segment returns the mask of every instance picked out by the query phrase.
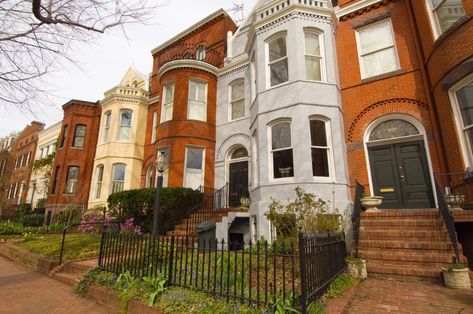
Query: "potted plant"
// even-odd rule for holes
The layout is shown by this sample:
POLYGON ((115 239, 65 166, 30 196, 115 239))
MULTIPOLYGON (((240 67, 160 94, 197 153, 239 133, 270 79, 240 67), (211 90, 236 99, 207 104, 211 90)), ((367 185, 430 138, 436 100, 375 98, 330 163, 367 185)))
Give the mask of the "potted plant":
POLYGON ((383 197, 381 196, 373 196, 365 195, 360 198, 361 205, 365 208, 366 213, 367 212, 379 212, 379 210, 380 209, 376 208, 382 204, 383 197))
POLYGON ((347 266, 347 272, 353 277, 357 279, 363 280, 367 278, 367 275, 366 260, 360 258, 352 257, 354 256, 349 256, 345 258, 345 259, 347 266))
POLYGON ((248 192, 246 192, 242 194, 240 198, 240 205, 245 208, 249 208, 250 202, 252 200, 250 200, 248 192))
POLYGON ((454 263, 442 268, 442 273, 444 281, 446 287, 450 288, 459 289, 471 289, 471 283, 469 275, 469 270, 464 264, 458 263, 454 263))

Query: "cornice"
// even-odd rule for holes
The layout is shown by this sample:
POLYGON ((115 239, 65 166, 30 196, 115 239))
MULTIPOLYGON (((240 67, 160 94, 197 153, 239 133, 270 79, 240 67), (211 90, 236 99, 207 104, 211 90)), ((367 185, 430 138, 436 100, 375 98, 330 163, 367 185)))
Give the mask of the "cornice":
POLYGON ((212 65, 198 60, 186 59, 178 60, 169 62, 160 67, 158 71, 158 80, 167 72, 174 69, 184 68, 197 69, 204 71, 217 76, 219 69, 212 65))
POLYGON ((249 67, 249 63, 248 58, 245 58, 245 59, 230 65, 220 70, 220 72, 218 75, 219 78, 222 78, 230 75, 234 73, 239 72, 249 67))

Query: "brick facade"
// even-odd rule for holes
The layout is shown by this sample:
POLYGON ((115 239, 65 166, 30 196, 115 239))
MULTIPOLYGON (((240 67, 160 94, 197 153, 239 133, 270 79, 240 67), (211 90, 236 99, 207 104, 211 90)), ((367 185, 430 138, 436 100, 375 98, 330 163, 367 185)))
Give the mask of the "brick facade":
POLYGON ((93 168, 93 164, 97 143, 101 110, 98 103, 76 100, 72 100, 63 105, 64 117, 58 143, 54 165, 52 172, 49 194, 46 207, 48 211, 56 212, 70 206, 78 206, 87 205, 93 168), (79 172, 76 184, 77 186, 75 193, 66 193, 66 184, 68 173, 68 168, 73 166, 79 167, 79 172), (82 148, 73 147, 75 129, 77 125, 84 125, 86 128, 84 143, 82 148))
POLYGON ((226 40, 228 31, 235 31, 236 26, 229 16, 223 11, 217 12, 205 19, 198 25, 189 29, 158 48, 153 53, 153 69, 151 77, 150 92, 151 103, 149 108, 145 152, 142 174, 142 186, 145 186, 147 169, 155 163, 158 149, 169 148, 169 165, 168 186, 180 187, 185 185, 184 176, 186 147, 194 146, 205 148, 204 176, 203 185, 207 187, 214 187, 215 126, 216 106, 216 90, 217 78, 211 69, 222 67, 225 55, 226 40), (207 82, 206 121, 188 120, 189 79, 197 79, 207 82), (155 112, 157 113, 157 121, 161 121, 163 84, 174 82, 173 116, 171 120, 157 124, 155 143, 151 143, 151 137, 155 112), (199 45, 207 48, 205 60, 201 61, 196 61, 196 49, 199 45), (178 65, 169 67, 170 61, 186 61, 186 59, 193 59, 187 66, 178 65), (165 64, 167 68, 164 73, 159 73, 165 64), (204 62, 211 66, 207 72, 204 62), (194 66, 191 62, 197 62, 194 66))

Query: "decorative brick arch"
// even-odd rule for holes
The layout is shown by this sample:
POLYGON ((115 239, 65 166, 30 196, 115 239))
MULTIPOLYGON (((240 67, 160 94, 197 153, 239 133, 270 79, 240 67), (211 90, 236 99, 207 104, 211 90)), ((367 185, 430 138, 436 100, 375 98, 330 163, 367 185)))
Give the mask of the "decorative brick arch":
POLYGON ((426 104, 416 100, 404 98, 397 98, 395 99, 391 99, 378 102, 367 107, 357 115, 350 125, 348 132, 348 142, 361 141, 364 133, 369 124, 377 118, 387 114, 398 113, 411 115, 419 120, 424 126, 428 132, 431 128, 428 107, 426 104))
POLYGON ((217 153, 216 157, 216 161, 223 161, 225 157, 226 152, 232 147, 235 145, 239 144, 243 146, 247 149, 248 153, 250 151, 251 143, 251 137, 248 135, 244 133, 237 133, 232 135, 225 139, 219 147, 217 153))

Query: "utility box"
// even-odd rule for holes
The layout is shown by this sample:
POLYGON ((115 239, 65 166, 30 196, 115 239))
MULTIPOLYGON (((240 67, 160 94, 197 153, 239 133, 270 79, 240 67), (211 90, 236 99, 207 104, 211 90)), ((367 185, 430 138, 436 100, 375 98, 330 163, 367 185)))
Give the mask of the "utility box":
POLYGON ((196 226, 196 230, 199 236, 199 242, 198 246, 199 250, 216 250, 217 248, 216 237, 216 226, 215 222, 211 221, 206 221, 201 223, 196 226))

